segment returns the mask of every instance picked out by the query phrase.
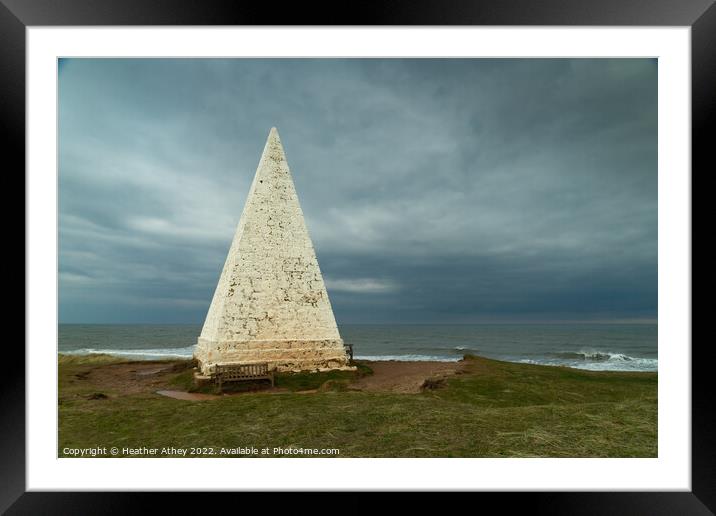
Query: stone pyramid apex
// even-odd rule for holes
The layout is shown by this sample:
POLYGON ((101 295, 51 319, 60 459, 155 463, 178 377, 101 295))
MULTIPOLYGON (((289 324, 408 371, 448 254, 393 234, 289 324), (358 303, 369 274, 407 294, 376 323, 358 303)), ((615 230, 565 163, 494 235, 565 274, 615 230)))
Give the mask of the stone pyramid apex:
POLYGON ((280 136, 278 130, 275 126, 271 127, 271 128, 267 137, 266 146, 268 148, 269 144, 278 145, 282 147, 281 142, 280 136))

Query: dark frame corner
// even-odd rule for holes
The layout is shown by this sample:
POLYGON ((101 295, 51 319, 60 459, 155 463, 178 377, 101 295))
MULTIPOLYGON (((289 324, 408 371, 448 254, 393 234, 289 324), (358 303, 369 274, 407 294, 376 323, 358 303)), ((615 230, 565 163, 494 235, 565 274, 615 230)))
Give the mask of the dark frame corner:
MULTIPOLYGON (((278 9, 272 4, 223 0, 196 2, 189 0, 157 0, 151 3, 140 0, 66 0, 61 3, 50 0, 0 0, 0 110, 7 156, 14 158, 11 170, 25 170, 25 30, 28 26, 99 25, 574 25, 691 26, 692 33, 692 169, 705 176, 716 169, 709 139, 716 126, 716 6, 712 0, 604 0, 597 5, 583 0, 547 0, 537 3, 527 0, 453 0, 449 3, 432 0, 401 0, 363 2, 341 10, 325 1, 287 4, 278 9)), ((708 342, 693 342, 692 350, 692 492, 480 494, 494 499, 505 509, 527 508, 532 513, 599 514, 713 514, 716 510, 716 453, 713 438, 716 433, 716 418, 710 397, 708 342)), ((25 405, 24 350, 7 347, 5 353, 15 353, 12 368, 6 368, 4 386, 0 399, 2 441, 0 445, 3 473, 0 483, 0 510, 13 514, 58 513, 123 513, 143 508, 157 494, 139 493, 25 493, 25 405)), ((181 513, 206 509, 206 497, 187 493, 173 493, 170 503, 181 513)), ((212 504, 231 495, 212 493, 212 504)), ((284 495, 272 494, 272 503, 285 500, 284 495)), ((342 505, 355 496, 342 496, 342 505)), ((243 497, 257 495, 244 492, 243 497)), ((295 493, 289 503, 295 504, 295 493)))

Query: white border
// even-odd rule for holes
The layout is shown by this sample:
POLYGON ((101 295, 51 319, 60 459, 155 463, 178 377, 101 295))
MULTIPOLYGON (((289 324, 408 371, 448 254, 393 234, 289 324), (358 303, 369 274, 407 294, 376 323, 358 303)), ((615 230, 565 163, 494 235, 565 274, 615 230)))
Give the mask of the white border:
POLYGON ((62 28, 30 27, 27 32, 27 211, 28 292, 27 321, 27 490, 170 490, 309 489, 648 490, 690 490, 691 417, 690 372, 690 31, 689 27, 655 28, 266 28, 62 28), (659 410, 658 459, 241 459, 58 459, 56 447, 57 412, 56 387, 56 316, 57 255, 56 152, 56 57, 87 56, 292 56, 539 57, 659 57, 659 410))

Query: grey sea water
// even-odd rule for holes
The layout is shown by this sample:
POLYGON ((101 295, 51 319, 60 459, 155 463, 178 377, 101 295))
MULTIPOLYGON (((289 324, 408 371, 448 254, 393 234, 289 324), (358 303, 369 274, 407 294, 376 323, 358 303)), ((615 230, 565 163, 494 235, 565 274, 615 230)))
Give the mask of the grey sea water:
MULTIPOLYGON (((656 371, 658 367, 657 343, 658 333, 656 324, 477 324, 473 325, 341 325, 339 329, 344 341, 353 345, 355 358, 374 360, 426 360, 457 361, 468 353, 515 362, 565 366, 594 370, 656 371)), ((150 359, 192 356, 193 347, 201 330, 200 325, 98 325, 60 324, 59 329, 59 352, 71 354, 103 353, 137 359, 150 359)))

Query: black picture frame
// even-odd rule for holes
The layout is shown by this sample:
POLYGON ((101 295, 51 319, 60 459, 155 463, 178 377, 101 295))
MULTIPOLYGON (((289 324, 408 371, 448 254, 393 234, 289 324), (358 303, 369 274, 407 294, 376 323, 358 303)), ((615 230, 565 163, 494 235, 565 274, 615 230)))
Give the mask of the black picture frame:
MULTIPOLYGON (((281 5, 247 1, 137 0, 0 0, 0 116, 5 152, 5 176, 25 177, 18 172, 25 169, 25 29, 30 26, 145 25, 468 25, 631 26, 691 26, 692 42, 692 176, 713 174, 716 167, 711 150, 716 114, 716 6, 712 0, 603 0, 597 3, 583 0, 493 0, 485 1, 457 0, 381 0, 342 5, 322 0, 281 5)), ((482 493, 478 496, 499 503, 501 512, 522 508, 534 513, 567 514, 712 514, 716 509, 716 454, 714 444, 716 422, 710 392, 709 341, 692 342, 692 492, 482 493)), ((149 506, 158 493, 109 493, 25 492, 25 352, 17 346, 4 346, 6 363, 3 388, 0 392, 1 435, 0 450, 0 510, 13 514, 42 514, 125 513, 149 506)), ((257 494, 183 493, 163 497, 163 509, 179 513, 202 511, 233 496, 240 496, 245 504, 259 498, 257 494)), ((290 496, 271 494, 272 508, 278 508, 282 500, 295 505, 296 492, 290 496)), ((340 505, 344 507, 358 494, 343 495, 340 505)))

